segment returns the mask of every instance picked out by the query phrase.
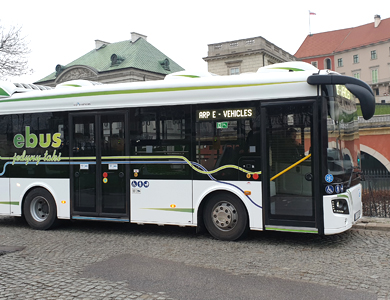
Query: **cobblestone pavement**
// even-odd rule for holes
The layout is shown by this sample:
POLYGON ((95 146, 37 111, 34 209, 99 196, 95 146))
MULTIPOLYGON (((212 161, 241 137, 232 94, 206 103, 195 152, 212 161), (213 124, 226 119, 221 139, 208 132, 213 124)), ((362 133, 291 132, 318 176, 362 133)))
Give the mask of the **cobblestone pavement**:
POLYGON ((125 254, 134 254, 177 262, 192 266, 222 270, 238 275, 247 275, 266 276, 311 283, 376 294, 378 299, 390 299, 390 231, 383 231, 354 229, 339 235, 325 236, 285 233, 252 232, 248 239, 238 242, 224 242, 215 240, 206 234, 196 234, 193 228, 142 226, 122 224, 82 222, 76 223, 66 223, 54 230, 46 231, 31 230, 22 219, 9 217, 0 217, 0 299, 173 299, 163 291, 157 292, 132 290, 126 281, 110 281, 97 278, 83 277, 83 270, 93 264, 105 261, 109 257, 113 257, 125 254))

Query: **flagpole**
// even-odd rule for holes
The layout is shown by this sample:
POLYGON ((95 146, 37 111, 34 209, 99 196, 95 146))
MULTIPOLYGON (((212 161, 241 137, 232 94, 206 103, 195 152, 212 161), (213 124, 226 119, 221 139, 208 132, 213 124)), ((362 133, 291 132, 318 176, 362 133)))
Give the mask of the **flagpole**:
POLYGON ((311 36, 312 35, 311 32, 311 26, 310 21, 311 15, 316 15, 316 13, 314 13, 309 10, 309 35, 311 36))

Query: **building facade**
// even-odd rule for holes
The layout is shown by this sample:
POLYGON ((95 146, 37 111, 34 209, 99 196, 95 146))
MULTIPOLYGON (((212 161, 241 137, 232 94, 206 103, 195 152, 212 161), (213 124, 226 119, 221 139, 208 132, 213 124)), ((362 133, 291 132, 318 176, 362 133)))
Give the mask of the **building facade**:
POLYGON ((390 103, 390 18, 381 20, 380 15, 375 15, 374 22, 357 27, 322 33, 307 36, 307 37, 295 55, 298 60, 304 61, 312 64, 320 69, 330 69, 345 75, 356 77, 368 83, 372 88, 375 94, 377 103, 390 103))
POLYGON ((55 72, 36 82, 37 84, 49 86, 53 87, 66 81, 81 79, 106 83, 113 83, 154 80, 160 80, 165 78, 165 76, 171 73, 184 70, 183 68, 148 42, 146 36, 132 31, 130 40, 114 43, 110 43, 99 40, 95 40, 95 49, 94 49, 70 63, 64 66, 59 64, 55 67, 55 72))
POLYGON ((208 72, 220 75, 235 75, 250 72, 256 72, 259 68, 267 65, 289 61, 296 61, 295 57, 262 37, 256 37, 212 44, 208 44, 208 56, 203 58, 208 63, 208 72))

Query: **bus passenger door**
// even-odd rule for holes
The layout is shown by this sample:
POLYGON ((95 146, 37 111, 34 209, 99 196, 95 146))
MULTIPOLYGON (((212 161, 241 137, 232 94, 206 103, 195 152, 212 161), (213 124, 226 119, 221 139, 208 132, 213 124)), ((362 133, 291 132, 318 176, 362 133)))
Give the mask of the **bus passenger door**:
POLYGON ((314 134, 316 119, 313 108, 315 103, 311 101, 290 102, 273 103, 266 105, 262 108, 262 122, 263 141, 262 150, 264 154, 263 165, 264 176, 263 205, 266 230, 274 230, 312 232, 318 232, 318 226, 316 220, 316 211, 317 207, 314 194, 316 174, 315 162, 318 142, 317 138, 318 134, 314 134))
POLYGON ((123 220, 128 220, 128 204, 129 194, 126 182, 129 181, 127 168, 129 168, 126 157, 125 130, 126 117, 124 113, 120 112, 116 113, 94 114, 73 114, 71 117, 71 149, 72 209, 72 218, 77 219, 96 219, 103 218, 123 220))

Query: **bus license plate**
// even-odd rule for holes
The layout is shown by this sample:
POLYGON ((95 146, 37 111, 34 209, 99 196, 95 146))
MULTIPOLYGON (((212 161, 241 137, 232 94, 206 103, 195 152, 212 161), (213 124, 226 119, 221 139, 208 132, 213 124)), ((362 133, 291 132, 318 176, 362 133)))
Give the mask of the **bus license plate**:
POLYGON ((354 214, 354 221, 358 221, 356 220, 360 219, 361 215, 361 211, 360 210, 358 211, 354 214))

